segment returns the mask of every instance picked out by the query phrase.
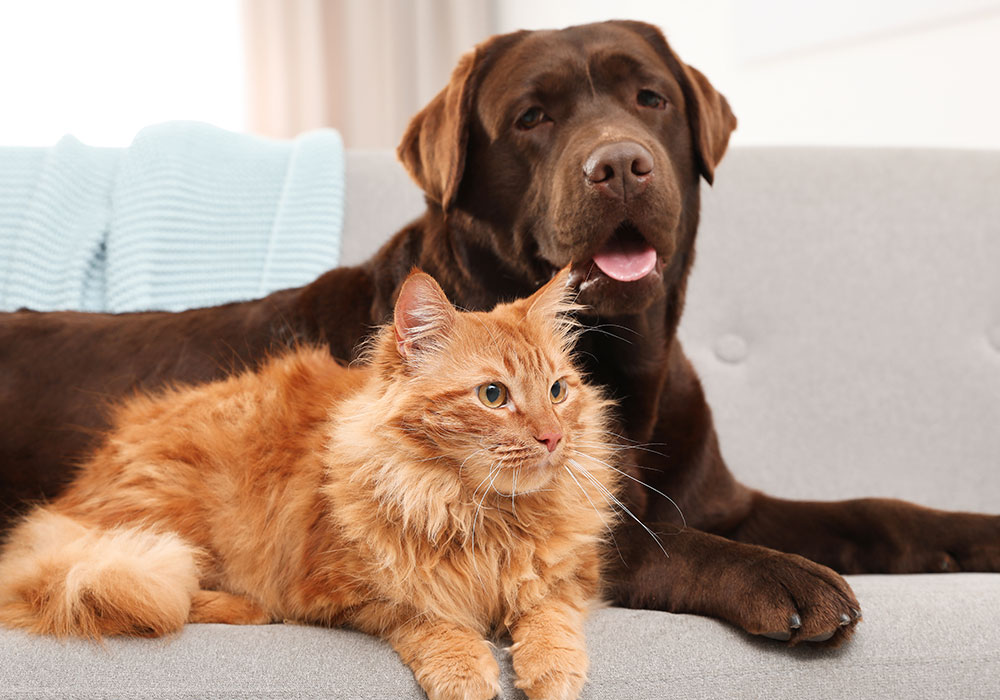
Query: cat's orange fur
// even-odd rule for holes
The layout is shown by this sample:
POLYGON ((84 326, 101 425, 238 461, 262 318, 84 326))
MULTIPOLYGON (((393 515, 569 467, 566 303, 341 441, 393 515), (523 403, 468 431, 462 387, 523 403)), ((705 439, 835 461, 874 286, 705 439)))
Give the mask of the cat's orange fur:
POLYGON ((576 698, 588 671, 582 624, 588 607, 599 594, 600 544, 613 513, 608 499, 616 484, 604 438, 606 401, 580 380, 567 355, 571 332, 565 322, 565 273, 530 297, 485 313, 456 313, 431 277, 413 272, 401 290, 393 324, 379 332, 370 350, 370 367, 342 368, 322 349, 302 349, 225 381, 133 399, 119 410, 112 433, 63 495, 29 515, 13 532, 0 558, 0 623, 58 636, 161 635, 179 629, 186 621, 252 624, 285 620, 352 626, 389 640, 431 698, 491 698, 499 691, 498 669, 485 638, 495 629, 510 630, 517 682, 531 698, 576 698), (509 387, 510 405, 490 409, 478 400, 474 387, 497 380, 509 387), (563 376, 569 385, 565 402, 553 404, 549 387, 563 376), (539 435, 563 434, 551 455, 539 435))

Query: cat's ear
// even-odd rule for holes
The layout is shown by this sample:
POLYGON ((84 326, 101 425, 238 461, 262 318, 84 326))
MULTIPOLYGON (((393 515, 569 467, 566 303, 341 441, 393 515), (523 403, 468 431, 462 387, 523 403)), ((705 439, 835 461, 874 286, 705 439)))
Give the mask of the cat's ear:
POLYGON ((570 267, 566 266, 557 273, 553 278, 525 300, 527 305, 526 317, 540 320, 551 319, 558 319, 581 308, 573 302, 577 292, 569 286, 570 267))
POLYGON ((399 355, 405 359, 440 346, 442 340, 454 323, 456 312, 437 282, 429 275, 414 269, 402 284, 397 299, 394 312, 394 329, 399 355))
POLYGON ((561 270, 548 282, 523 302, 526 306, 525 321, 543 324, 549 327, 557 336, 561 337, 566 350, 573 342, 580 325, 573 314, 585 308, 575 303, 577 291, 570 286, 569 265, 561 270))

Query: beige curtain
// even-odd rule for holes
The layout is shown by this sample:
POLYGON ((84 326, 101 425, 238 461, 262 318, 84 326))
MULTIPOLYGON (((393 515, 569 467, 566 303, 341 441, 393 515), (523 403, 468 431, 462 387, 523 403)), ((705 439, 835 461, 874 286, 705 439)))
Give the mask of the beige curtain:
POLYGON ((347 146, 354 148, 395 148, 409 118, 444 86, 459 56, 496 30, 496 0, 242 0, 247 67, 248 125, 251 132, 284 139, 310 129, 329 125, 340 130, 347 146))

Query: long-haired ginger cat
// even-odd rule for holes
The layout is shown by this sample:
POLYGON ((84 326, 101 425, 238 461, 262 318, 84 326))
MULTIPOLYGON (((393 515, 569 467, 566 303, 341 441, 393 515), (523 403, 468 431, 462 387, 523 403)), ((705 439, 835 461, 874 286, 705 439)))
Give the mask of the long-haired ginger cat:
POLYGON ((601 542, 611 519, 615 476, 605 439, 607 401, 581 380, 568 355, 573 330, 566 318, 566 276, 563 272, 532 296, 483 313, 456 313, 432 277, 415 271, 401 287, 393 322, 376 334, 366 367, 343 368, 321 349, 301 349, 225 381, 135 398, 120 408, 106 441, 58 499, 33 511, 12 533, 0 557, 0 624, 58 636, 163 635, 192 622, 255 624, 284 620, 350 626, 389 640, 431 698, 493 698, 499 691, 498 668, 485 637, 498 629, 509 631, 518 686, 531 698, 575 698, 586 680, 587 662, 582 625, 588 606, 598 596, 601 542))

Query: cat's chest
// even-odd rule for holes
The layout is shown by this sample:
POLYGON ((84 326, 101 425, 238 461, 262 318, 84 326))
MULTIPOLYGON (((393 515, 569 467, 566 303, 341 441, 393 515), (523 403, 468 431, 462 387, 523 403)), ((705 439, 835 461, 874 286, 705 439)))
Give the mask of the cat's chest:
POLYGON ((397 570, 397 578, 390 586, 388 593, 400 596, 400 600, 409 601, 418 609, 435 610, 443 617, 456 620, 467 620, 470 625, 479 628, 494 627, 517 615, 521 609, 543 596, 549 587, 551 568, 542 556, 545 544, 530 534, 508 527, 492 527, 487 523, 480 523, 474 537, 456 537, 444 542, 433 542, 416 534, 402 535, 394 552, 377 552, 373 564, 389 558, 408 563, 397 570))

